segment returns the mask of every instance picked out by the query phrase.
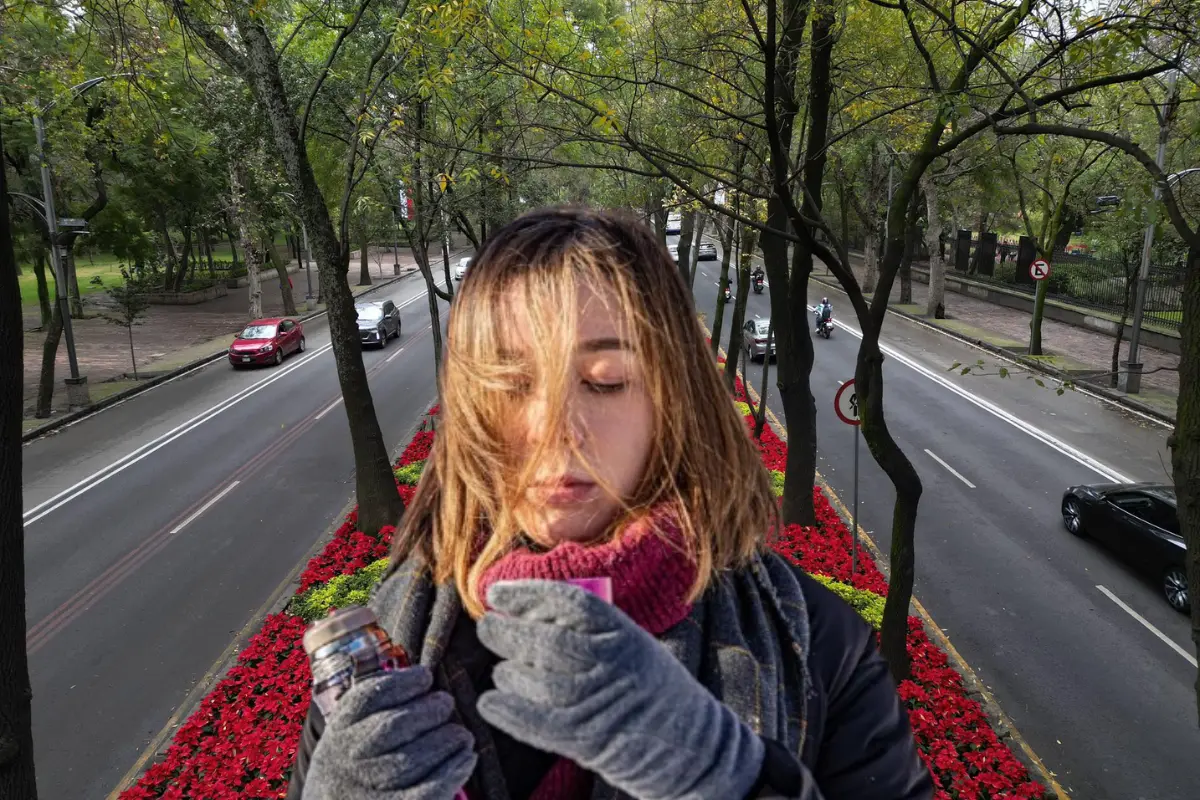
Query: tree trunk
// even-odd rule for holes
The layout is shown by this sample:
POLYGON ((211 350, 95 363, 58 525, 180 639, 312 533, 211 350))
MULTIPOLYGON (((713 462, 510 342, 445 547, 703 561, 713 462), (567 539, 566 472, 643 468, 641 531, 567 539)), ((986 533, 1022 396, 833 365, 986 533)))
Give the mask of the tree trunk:
POLYGON ((360 264, 360 274, 358 282, 358 286, 367 286, 372 285, 372 281, 369 270, 369 230, 364 222, 360 230, 361 237, 360 264))
POLYGON ((767 322, 768 324, 762 376, 759 392, 759 402, 755 414, 755 427, 754 434, 755 438, 761 440, 762 433, 766 422, 766 416, 767 400, 769 392, 769 380, 771 357, 770 358, 771 347, 774 339, 773 335, 774 331, 773 318, 767 322))
POLYGON ((138 376, 134 343, 132 335, 132 324, 127 324, 127 328, 134 381, 138 380, 138 376))
POLYGON ((1122 308, 1120 320, 1115 333, 1111 360, 1110 389, 1119 387, 1120 367, 1120 349, 1123 341, 1125 327, 1133 303, 1137 272, 1132 262, 1130 251, 1126 248, 1122 249, 1122 262, 1124 277, 1124 287, 1122 308))
POLYGON ((681 223, 681 227, 677 247, 677 266, 684 280, 690 281, 690 261, 695 223, 696 212, 690 210, 683 213, 681 223))
POLYGON ((694 289, 695 278, 698 271, 698 260, 699 262, 698 250, 699 244, 703 242, 703 236, 708 219, 706 214, 698 213, 696 218, 694 236, 697 246, 697 250, 689 253, 688 278, 688 283, 690 288, 694 289))
MULTIPOLYGON (((453 297, 454 291, 453 282, 450 267, 450 236, 447 216, 444 210, 441 213, 443 230, 441 240, 442 257, 447 289, 448 293, 453 297)), ((396 273, 399 274, 398 265, 396 273)), ((397 265, 399 264, 397 256, 397 265)))
POLYGON ((1037 282, 1035 291, 1034 306, 1030 324, 1030 334, 1029 355, 1036 356, 1043 356, 1043 351, 1041 330, 1047 291, 1047 280, 1042 280, 1037 282))
POLYGON ((915 216, 916 192, 914 192, 914 205, 906 219, 904 248, 903 255, 899 270, 900 285, 899 304, 912 305, 912 278, 911 265, 916 251, 919 232, 915 223, 915 216))
POLYGON ((734 389, 738 363, 742 350, 744 318, 755 249, 757 248, 758 233, 756 229, 749 226, 742 226, 741 245, 739 253, 738 277, 733 316, 731 323, 725 375, 727 385, 732 393, 734 389))
MULTIPOLYGON (((297 315, 297 310, 287 268, 287 264, 284 264, 279 258, 274 258, 276 272, 280 284, 285 316, 293 316, 297 315)), ((274 256, 274 252, 272 248, 271 254, 274 256)))
MULTIPOLYGON (((227 239, 231 249, 231 257, 234 270, 238 268, 240 262, 236 242, 236 238, 232 228, 227 217, 225 230, 227 239)), ((236 208, 236 201, 234 205, 236 208)))
MULTIPOLYGON (((1177 499, 1179 520, 1186 546, 1186 568, 1191 606, 1192 641, 1200 654, 1200 600, 1196 597, 1200 588, 1200 249, 1193 247, 1189 253, 1182 292, 1182 315, 1180 333, 1179 391, 1175 429, 1169 439, 1173 476, 1177 499)), ((1200 674, 1196 680, 1197 712, 1200 715, 1200 674)))
POLYGON ((412 252, 426 284, 428 310, 431 323, 431 332, 435 370, 435 385, 440 389, 440 380, 443 350, 442 329, 440 322, 440 309, 438 303, 438 291, 429 260, 427 247, 414 236, 410 235, 410 244, 412 252))
POLYGON ((176 256, 165 214, 161 209, 158 214, 159 232, 164 244, 164 251, 166 258, 166 271, 163 286, 164 289, 170 289, 173 284, 176 266, 176 256))
POLYGON ((34 270, 37 283, 37 292, 40 311, 41 327, 44 328, 49 324, 52 313, 50 294, 46 274, 46 262, 47 250, 39 237, 34 256, 34 270))
POLYGON ((212 276, 215 272, 215 267, 209 230, 206 228, 201 228, 202 246, 205 255, 209 273, 212 276))
POLYGON ((941 227, 938 204, 938 186, 932 178, 926 177, 923 181, 925 190, 927 219, 926 240, 929 253, 929 289, 926 312, 927 316, 938 319, 945 318, 944 296, 945 292, 945 269, 940 244, 941 238, 940 233, 941 227))
POLYGON ((896 496, 893 512, 889 566, 889 587, 881 628, 881 652, 888 664, 893 677, 897 682, 909 678, 910 664, 907 647, 908 618, 914 580, 915 560, 915 525, 918 506, 923 489, 920 479, 911 463, 890 434, 884 415, 883 380, 883 356, 879 349, 879 328, 873 324, 864 328, 856 366, 855 389, 859 405, 862 435, 875 460, 889 477, 895 489, 896 496))
POLYGON ((360 530, 374 532, 386 525, 396 525, 403 513, 403 504, 398 493, 390 461, 373 403, 358 333, 354 298, 347 281, 348 254, 340 248, 324 197, 318 185, 284 87, 274 46, 260 18, 251 18, 246 10, 239 7, 235 22, 244 47, 247 71, 257 102, 270 122, 277 152, 298 202, 299 212, 308 229, 327 304, 331 341, 354 452, 360 530))
POLYGON ((190 258, 191 254, 192 236, 192 226, 186 223, 183 228, 184 239, 181 254, 181 258, 175 278, 173 289, 177 292, 182 291, 188 277, 189 267, 192 262, 190 258))
POLYGON ((864 250, 865 273, 862 287, 865 294, 869 296, 874 292, 878 281, 878 246, 879 240, 878 231, 870 230, 867 234, 864 250))
POLYGON ((651 215, 654 222, 654 227, 656 236, 661 244, 665 249, 667 236, 666 229, 669 213, 663 204, 663 198, 659 197, 653 201, 651 208, 651 215))
POLYGON ((260 268, 257 249, 254 244, 253 223, 251 219, 251 210, 243 195, 244 177, 244 165, 235 160, 230 167, 230 182, 233 213, 239 229, 247 269, 248 283, 249 319, 254 320, 263 317, 260 268))
MULTIPOLYGON (((23 341, 21 296, 9 217, 9 204, 0 200, 0 797, 22 800, 37 800, 32 732, 31 691, 26 650, 26 598, 22 508, 23 504, 22 452, 21 446, 23 391, 23 341)), ((5 171, 0 167, 0 198, 8 198, 5 171)))
POLYGON ((52 310, 51 320, 47 329, 43 349, 38 392, 35 411, 35 417, 41 419, 47 418, 51 415, 55 378, 56 354, 63 331, 63 322, 60 310, 60 304, 55 303, 52 310))
POLYGON ((731 258, 731 251, 733 239, 734 225, 731 221, 727 221, 726 229, 721 231, 722 256, 716 299, 716 304, 711 332, 711 349, 715 359, 719 351, 723 324, 725 304, 723 288, 728 277, 731 258))
POLYGON ((71 244, 65 245, 62 249, 64 261, 64 271, 66 275, 69 306, 69 312, 72 319, 83 319, 84 313, 77 275, 76 261, 74 257, 72 240, 71 244))

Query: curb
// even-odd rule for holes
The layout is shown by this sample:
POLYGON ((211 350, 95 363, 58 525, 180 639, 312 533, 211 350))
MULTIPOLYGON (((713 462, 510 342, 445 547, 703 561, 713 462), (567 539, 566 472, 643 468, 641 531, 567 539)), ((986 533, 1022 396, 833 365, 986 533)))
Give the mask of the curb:
MULTIPOLYGON (((135 762, 108 794, 105 800, 118 800, 120 795, 134 784, 148 767, 164 758, 178 729, 200 706, 204 699, 236 663, 243 646, 261 627, 266 617, 284 611, 295 595, 294 588, 307 565, 333 537, 351 511, 357 506, 357 497, 352 493, 350 499, 336 514, 332 523, 327 527, 273 591, 264 603, 251 616, 212 665, 194 685, 158 732, 147 744, 135 762)), ((426 414, 422 413, 418 421, 408 429, 404 448, 422 427, 426 414)), ((402 446, 388 456, 393 461, 404 451, 402 446)), ((437 393, 425 407, 426 411, 437 401, 437 393)))
MULTIPOLYGON (((1061 381, 1070 382, 1079 390, 1152 418, 1159 422, 1173 426, 1177 423, 1175 418, 1159 409, 1108 388, 1082 381, 1074 376, 1027 357, 974 337, 945 329, 930 323, 921 317, 889 306, 887 312, 905 319, 929 330, 1005 358, 1031 371, 1049 376, 1061 381)), ((821 276, 812 275, 810 279, 840 293, 846 294, 840 285, 821 276)))
MULTIPOLYGON (((227 351, 223 349, 216 353, 199 358, 182 366, 139 384, 111 395, 84 408, 69 412, 45 424, 22 434, 22 444, 28 443, 122 402, 162 384, 173 380, 225 357, 227 351)), ((403 267, 403 273, 375 286, 353 297, 358 298, 391 285, 419 271, 418 267, 403 267)), ((306 322, 326 314, 328 310, 319 310, 294 318, 301 322, 306 322)))
MULTIPOLYGON (((1070 800, 1070 795, 1019 732, 1013 722, 1003 710, 993 696, 918 599, 914 593, 910 602, 928 635, 946 654, 949 662, 963 680, 965 692, 979 703, 1001 743, 1016 744, 1014 756, 1025 766, 1030 775, 1045 787, 1045 800, 1070 800)), ((850 514, 844 503, 820 473, 815 472, 816 484, 828 497, 846 526, 850 527, 850 514)), ((857 529, 858 537, 868 548, 881 572, 887 577, 888 561, 868 533, 859 525, 857 529)), ((771 409, 766 407, 766 416, 779 438, 787 444, 786 427, 782 424, 771 409)), ((760 400, 757 392, 739 368, 739 374, 749 397, 757 406, 760 400)), ((727 357, 723 347, 717 346, 722 357, 727 357)))

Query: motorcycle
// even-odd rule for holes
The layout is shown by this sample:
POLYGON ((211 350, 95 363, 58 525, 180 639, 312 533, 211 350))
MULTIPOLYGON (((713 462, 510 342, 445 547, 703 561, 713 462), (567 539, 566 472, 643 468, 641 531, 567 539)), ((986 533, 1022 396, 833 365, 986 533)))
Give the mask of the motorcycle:
POLYGON ((756 294, 760 294, 763 292, 765 280, 761 277, 755 277, 753 283, 753 289, 756 294))
POLYGON ((724 302, 728 303, 732 302, 733 298, 731 291, 728 287, 724 289, 724 302))
POLYGON ((831 319, 821 320, 818 326, 818 333, 825 339, 830 339, 833 328, 834 327, 831 319))

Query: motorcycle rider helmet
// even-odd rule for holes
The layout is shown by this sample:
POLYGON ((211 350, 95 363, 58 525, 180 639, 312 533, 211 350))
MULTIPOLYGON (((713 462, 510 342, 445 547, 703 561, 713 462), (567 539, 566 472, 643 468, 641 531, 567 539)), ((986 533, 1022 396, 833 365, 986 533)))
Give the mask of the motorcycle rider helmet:
POLYGON ((829 301, 827 297, 823 297, 821 301, 822 306, 823 305, 829 305, 829 301))

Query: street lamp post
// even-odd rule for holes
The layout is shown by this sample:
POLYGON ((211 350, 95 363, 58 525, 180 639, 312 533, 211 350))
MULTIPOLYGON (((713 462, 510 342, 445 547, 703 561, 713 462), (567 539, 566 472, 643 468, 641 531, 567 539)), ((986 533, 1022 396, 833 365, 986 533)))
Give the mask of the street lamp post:
MULTIPOLYGON (((1139 393, 1143 365, 1138 358, 1146 295, 1149 279, 1151 252, 1153 247, 1155 222, 1151 219, 1145 231, 1135 299, 1127 360, 1121 364, 1122 370, 1118 377, 1118 388, 1122 391, 1131 394, 1139 393)), ((1170 122, 1177 99, 1175 93, 1177 75, 1173 70, 1167 78, 1167 96, 1162 108, 1156 160, 1159 170, 1164 166, 1170 122)), ((1162 195, 1162 186, 1156 181, 1153 191, 1153 198, 1156 206, 1162 195)), ((1166 184, 1176 180, 1185 173, 1179 173, 1167 177, 1166 184)))
MULTIPOLYGON (((88 406, 90 402, 86 376, 80 376, 68 299, 66 269, 59 239, 59 221, 56 214, 50 166, 46 150, 45 128, 42 116, 57 102, 52 100, 36 112, 33 118, 44 199, 43 211, 50 245, 51 264, 55 275, 57 304, 61 319, 67 348, 70 376, 65 382, 68 390, 68 405, 71 410, 88 406)), ((71 98, 75 98, 102 82, 116 76, 101 76, 83 82, 71 88, 71 98)))

